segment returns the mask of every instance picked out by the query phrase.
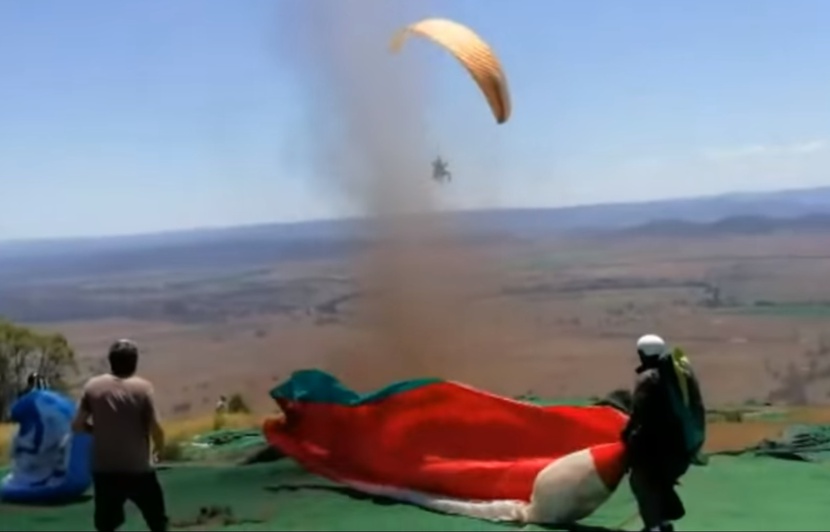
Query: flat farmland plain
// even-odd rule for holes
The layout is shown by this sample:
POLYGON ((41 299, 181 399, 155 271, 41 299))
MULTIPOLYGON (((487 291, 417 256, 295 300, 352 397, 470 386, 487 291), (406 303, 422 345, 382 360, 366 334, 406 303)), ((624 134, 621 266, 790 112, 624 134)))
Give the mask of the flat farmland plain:
POLYGON ((351 258, 285 261, 278 264, 194 271, 176 270, 62 279, 18 288, 16 298, 51 309, 53 318, 32 322, 36 326, 64 332, 77 349, 84 373, 100 369, 107 345, 118 337, 133 337, 143 347, 142 371, 156 381, 166 416, 196 415, 210 409, 220 394, 240 393, 258 409, 269 409, 268 389, 298 368, 319 367, 332 371, 356 388, 366 390, 396 379, 430 375, 456 379, 500 393, 558 397, 597 396, 630 384, 636 360, 632 345, 638 335, 655 331, 688 351, 699 373, 710 404, 764 403, 819 404, 830 402, 830 235, 721 236, 666 238, 623 235, 466 245, 444 241, 438 245, 422 244, 382 255, 369 252, 351 258), (87 318, 73 319, 82 309, 87 318))

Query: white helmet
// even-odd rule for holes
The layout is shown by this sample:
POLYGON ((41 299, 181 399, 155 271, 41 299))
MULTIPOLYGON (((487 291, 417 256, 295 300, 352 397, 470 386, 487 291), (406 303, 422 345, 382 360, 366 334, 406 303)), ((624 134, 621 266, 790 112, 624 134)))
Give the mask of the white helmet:
POLYGON ((658 357, 666 353, 666 345, 663 339, 657 335, 647 334, 639 338, 637 342, 637 350, 640 356, 644 358, 658 357))

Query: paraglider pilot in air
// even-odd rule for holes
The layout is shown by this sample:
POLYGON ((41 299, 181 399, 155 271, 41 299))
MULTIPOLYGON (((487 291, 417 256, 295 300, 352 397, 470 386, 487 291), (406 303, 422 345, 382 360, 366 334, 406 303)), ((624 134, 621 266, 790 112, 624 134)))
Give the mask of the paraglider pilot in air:
POLYGON ((432 162, 433 170, 433 179, 438 182, 448 182, 452 181, 452 175, 448 168, 448 162, 442 159, 440 155, 432 162))
MULTIPOLYGON (((472 77, 485 98, 495 119, 497 124, 505 124, 511 116, 512 107, 507 77, 495 52, 490 45, 471 29, 466 26, 450 20, 438 18, 427 18, 407 26, 394 33, 389 49, 394 53, 399 53, 410 36, 417 36, 431 41, 444 49, 457 59, 472 77)), ((439 156, 432 163, 433 168, 432 179, 439 183, 452 182, 452 175, 447 168, 448 163, 439 156)))
POLYGON ((675 488, 681 478, 698 456, 705 437, 705 412, 696 378, 680 351, 676 356, 669 352, 662 338, 655 335, 646 335, 637 340, 637 350, 640 362, 637 372, 630 418, 622 436, 626 446, 631 486, 646 531, 674 531, 673 522, 685 516, 685 508, 675 488))

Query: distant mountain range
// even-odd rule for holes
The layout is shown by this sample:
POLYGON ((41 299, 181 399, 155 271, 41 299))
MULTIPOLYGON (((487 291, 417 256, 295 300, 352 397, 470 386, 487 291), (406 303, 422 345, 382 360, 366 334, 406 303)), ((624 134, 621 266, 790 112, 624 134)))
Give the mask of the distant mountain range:
POLYGON ((754 235, 786 232, 791 233, 817 233, 830 232, 830 214, 821 213, 819 214, 809 214, 792 218, 777 218, 749 215, 728 217, 712 222, 691 222, 674 219, 662 220, 657 220, 628 229, 614 231, 615 234, 623 233, 641 236, 665 236, 676 237, 732 235, 754 235))
MULTIPOLYGON (((44 277, 84 275, 105 271, 123 273, 152 269, 192 269, 215 267, 251 266, 286 260, 345 257, 370 244, 374 236, 360 220, 350 219, 184 231, 134 236, 9 242, 0 243, 0 282, 44 277)), ((614 232, 639 235, 694 236, 726 234, 755 234, 779 231, 830 231, 830 187, 754 193, 738 193, 707 197, 541 209, 512 209, 457 212, 445 215, 463 234, 476 239, 537 239, 564 234, 588 236, 592 234, 614 232)))

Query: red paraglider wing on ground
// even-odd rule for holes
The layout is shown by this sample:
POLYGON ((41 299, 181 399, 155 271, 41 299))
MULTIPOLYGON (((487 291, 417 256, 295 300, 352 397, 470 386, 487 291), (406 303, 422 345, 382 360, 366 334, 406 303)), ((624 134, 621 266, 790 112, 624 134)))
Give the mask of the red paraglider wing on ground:
POLYGON ((274 389, 271 394, 286 414, 284 419, 266 421, 264 431, 268 442, 312 472, 336 481, 377 485, 470 500, 529 500, 535 478, 542 469, 556 459, 576 451, 603 444, 618 443, 627 416, 610 406, 557 406, 541 407, 497 396, 457 383, 439 380, 402 381, 369 395, 360 395, 346 388, 332 376, 316 370, 296 372, 290 380, 274 389))

